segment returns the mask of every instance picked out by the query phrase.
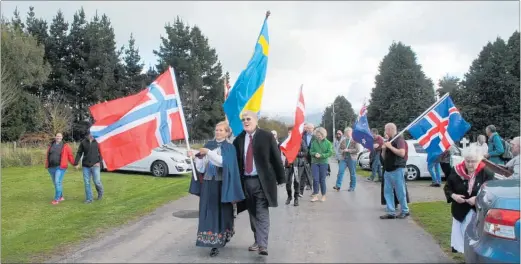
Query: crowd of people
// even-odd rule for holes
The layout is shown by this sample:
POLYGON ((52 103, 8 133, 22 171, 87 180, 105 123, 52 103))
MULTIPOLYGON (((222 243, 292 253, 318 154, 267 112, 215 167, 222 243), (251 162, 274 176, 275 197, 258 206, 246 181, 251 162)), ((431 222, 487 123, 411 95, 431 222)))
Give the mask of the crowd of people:
MULTIPOLYGON (((342 187, 343 179, 346 170, 350 173, 349 192, 354 192, 356 188, 356 163, 360 147, 352 138, 352 130, 349 126, 343 131, 337 131, 332 144, 327 138, 327 130, 309 123, 305 124, 299 151, 295 160, 289 163, 281 152, 277 134, 258 127, 258 114, 246 110, 242 115, 243 130, 232 142, 230 125, 224 120, 215 126, 215 137, 196 152, 188 150, 188 155, 193 158, 197 176, 191 180, 189 193, 199 196, 199 221, 196 242, 197 246, 211 248, 210 255, 217 256, 220 248, 224 247, 235 234, 235 218, 238 213, 248 211, 253 243, 248 247, 248 251, 256 251, 261 255, 268 255, 268 242, 270 226, 269 208, 278 206, 278 186, 285 184, 287 194, 286 205, 299 206, 299 200, 303 198, 305 189, 311 190, 311 202, 326 202, 327 187, 326 178, 330 173, 329 160, 333 157, 337 160, 339 167, 336 182, 332 189, 339 192, 342 187)), ((476 196, 481 184, 494 179, 494 173, 487 169, 482 159, 486 159, 511 171, 513 178, 519 179, 520 153, 520 136, 508 142, 500 137, 493 125, 486 127, 488 142, 480 135, 476 144, 464 149, 462 153, 464 161, 458 164, 453 164, 454 147, 448 150, 428 166, 432 176, 432 187, 441 187, 440 169, 447 177, 443 190, 450 205, 453 218, 451 245, 454 251, 463 252, 463 233, 475 210, 476 196)), ((380 219, 404 219, 410 215, 408 204, 410 202, 404 175, 408 156, 407 144, 402 135, 390 142, 397 134, 396 124, 388 123, 385 127, 384 135, 380 136, 377 129, 371 129, 375 142, 370 154, 371 175, 368 180, 381 182, 382 200, 386 213, 380 219)), ((80 144, 75 158, 70 146, 63 142, 62 134, 58 133, 46 152, 46 165, 55 189, 52 205, 64 201, 62 182, 69 163, 79 169, 81 160, 85 189, 85 203, 92 203, 93 199, 90 181, 93 180, 99 200, 104 196, 100 173, 102 160, 98 144, 90 133, 80 144)), ((292 127, 287 131, 291 135, 292 127)))

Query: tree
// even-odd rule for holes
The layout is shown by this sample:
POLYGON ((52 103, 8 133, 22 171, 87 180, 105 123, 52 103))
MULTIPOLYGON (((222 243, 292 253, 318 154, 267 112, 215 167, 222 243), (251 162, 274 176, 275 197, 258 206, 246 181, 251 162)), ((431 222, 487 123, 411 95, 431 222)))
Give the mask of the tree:
POLYGON ((2 140, 18 140, 24 133, 36 131, 42 127, 43 122, 41 105, 38 97, 32 94, 28 91, 28 87, 42 84, 46 82, 50 71, 50 67, 44 60, 44 48, 38 44, 36 39, 23 31, 19 30, 20 26, 10 25, 2 21, 1 52, 2 70, 2 100, 7 100, 2 102, 2 140))
POLYGON ((347 127, 353 125, 356 120, 356 116, 352 107, 349 101, 343 96, 337 96, 332 104, 325 109, 322 118, 321 126, 327 129, 328 139, 332 140, 334 135, 333 126, 333 105, 334 103, 335 117, 335 130, 343 130, 347 127))
POLYGON ((208 40, 197 26, 190 28, 178 17, 173 25, 168 23, 165 28, 168 37, 161 37, 161 44, 159 50, 154 50, 154 53, 158 58, 157 70, 161 73, 168 69, 168 65, 174 67, 176 74, 176 78, 183 106, 189 132, 192 137, 196 139, 205 139, 213 136, 213 130, 216 123, 224 119, 224 114, 222 108, 223 99, 222 95, 223 91, 223 83, 222 68, 215 50, 209 46, 208 40))
POLYGON ((46 120, 44 129, 49 136, 55 135, 58 133, 65 133, 69 132, 72 127, 73 123, 73 115, 72 108, 63 100, 64 96, 56 96, 51 98, 44 104, 45 116, 45 120, 46 120))
POLYGON ((406 126, 421 114, 431 105, 435 102, 435 94, 432 80, 426 77, 422 69, 421 65, 417 63, 416 55, 411 47, 400 42, 391 44, 389 49, 389 53, 384 57, 379 66, 379 73, 375 78, 375 87, 372 89, 371 96, 367 110, 369 125, 375 128, 383 129, 386 123, 391 122, 395 123, 399 129, 406 126))
POLYGON ((474 137, 478 134, 483 134, 484 130, 487 125, 494 124, 503 137, 511 138, 519 135, 519 121, 520 117, 519 106, 519 72, 515 72, 519 66, 519 38, 519 33, 515 32, 509 41, 508 46, 504 40, 498 37, 493 43, 487 43, 479 54, 478 58, 473 61, 462 83, 463 88, 455 103, 460 109, 464 118, 471 124, 471 128, 470 132, 474 137))
POLYGON ((139 54, 139 49, 135 45, 135 39, 131 33, 128 45, 125 51, 125 55, 123 59, 125 63, 124 68, 126 75, 125 86, 127 95, 135 93, 140 91, 147 86, 146 80, 146 76, 142 74, 143 69, 144 65, 141 61, 141 57, 139 54))
POLYGON ((48 26, 46 21, 40 18, 36 18, 35 16, 34 7, 30 6, 29 9, 26 20, 26 29, 28 33, 36 38, 38 42, 38 45, 45 45, 48 37, 48 26))
POLYGON ((288 126, 284 123, 280 121, 271 119, 267 117, 261 117, 258 122, 258 126, 263 129, 270 131, 274 130, 278 132, 277 133, 279 140, 284 140, 288 135, 288 126))
POLYGON ((437 89, 437 93, 439 97, 441 97, 445 94, 447 93, 451 94, 460 88, 459 87, 460 80, 458 77, 452 76, 451 76, 447 74, 443 78, 439 80, 438 84, 439 88, 437 89))
POLYGON ((75 96, 75 92, 71 92, 71 85, 69 82, 69 69, 67 63, 68 59, 70 62, 69 44, 67 32, 69 28, 69 24, 65 20, 63 13, 59 9, 57 13, 54 17, 50 26, 49 35, 46 44, 46 57, 52 68, 48 81, 45 85, 42 98, 45 100, 50 95, 52 96, 58 94, 64 96, 64 100, 69 99, 68 103, 72 97, 75 96))

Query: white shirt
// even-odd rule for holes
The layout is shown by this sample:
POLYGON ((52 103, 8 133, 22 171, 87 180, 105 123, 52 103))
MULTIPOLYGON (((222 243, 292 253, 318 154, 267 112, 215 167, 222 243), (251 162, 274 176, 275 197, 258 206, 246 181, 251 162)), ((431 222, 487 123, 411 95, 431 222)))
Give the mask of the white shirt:
POLYGON ((513 168, 514 173, 508 178, 519 179, 520 177, 520 155, 518 155, 514 157, 506 164, 506 167, 511 168, 513 168))
MULTIPOLYGON (((244 161, 245 175, 249 176, 253 176, 258 175, 254 159, 253 160, 253 166, 252 171, 249 175, 246 171, 246 160, 247 152, 250 142, 250 134, 246 133, 245 137, 244 148, 244 161)), ((251 134, 252 138, 253 138, 256 131, 255 131, 251 134)))

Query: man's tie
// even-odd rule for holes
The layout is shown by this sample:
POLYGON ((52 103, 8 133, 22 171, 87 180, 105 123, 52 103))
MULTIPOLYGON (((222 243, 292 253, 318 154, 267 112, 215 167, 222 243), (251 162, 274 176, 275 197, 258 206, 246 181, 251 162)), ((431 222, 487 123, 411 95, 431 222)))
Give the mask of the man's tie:
POLYGON ((245 170, 247 174, 251 174, 253 170, 253 139, 251 133, 249 136, 249 142, 246 154, 245 169, 245 170))

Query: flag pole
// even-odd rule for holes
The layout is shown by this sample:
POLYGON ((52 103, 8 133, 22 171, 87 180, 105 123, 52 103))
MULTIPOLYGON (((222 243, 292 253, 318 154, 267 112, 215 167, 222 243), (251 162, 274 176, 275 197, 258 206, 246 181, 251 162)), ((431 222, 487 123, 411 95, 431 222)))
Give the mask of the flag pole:
POLYGON ((439 105, 440 102, 449 96, 449 93, 447 93, 443 96, 426 110, 418 117, 405 128, 401 131, 394 137, 388 142, 393 142, 394 140, 400 136, 407 130, 414 125, 429 112, 438 105, 439 105))
MULTIPOLYGON (((223 102, 226 101, 226 100, 228 96, 229 91, 228 90, 227 79, 225 75, 223 80, 224 90, 224 98, 223 102)), ((225 121, 228 122, 228 119, 225 113, 225 121)))
MULTIPOLYGON (((186 123, 181 100, 177 84, 175 73, 173 67, 169 66, 170 73, 173 79, 174 87, 174 89, 178 105, 178 107, 182 125, 183 126, 183 130, 185 141, 187 147, 187 151, 191 151, 186 123)), ((193 160, 191 160, 190 165, 191 163, 192 173, 195 181, 197 181, 198 180, 193 160)))

